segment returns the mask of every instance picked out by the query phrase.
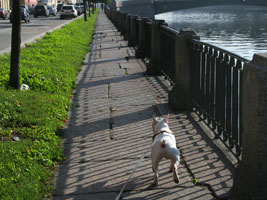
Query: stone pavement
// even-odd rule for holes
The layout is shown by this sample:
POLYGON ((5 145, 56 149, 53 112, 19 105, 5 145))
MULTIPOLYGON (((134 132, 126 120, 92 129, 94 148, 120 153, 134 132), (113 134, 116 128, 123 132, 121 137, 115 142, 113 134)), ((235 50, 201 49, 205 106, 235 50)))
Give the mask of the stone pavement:
POLYGON ((66 160, 62 162, 56 175, 56 187, 52 199, 57 200, 92 200, 115 199, 126 182, 141 157, 145 154, 144 159, 133 175, 129 180, 123 193, 121 199, 201 199, 206 200, 219 198, 228 193, 232 185, 232 177, 233 167, 205 134, 188 112, 175 112, 168 109, 167 100, 168 85, 162 77, 148 77, 144 76, 145 66, 142 60, 134 58, 134 49, 127 47, 127 44, 104 14, 100 13, 90 53, 86 57, 85 61, 77 81, 78 85, 73 100, 73 108, 70 114, 70 119, 64 130, 64 149, 66 160), (179 168, 180 184, 173 183, 172 173, 168 173, 169 161, 163 160, 160 164, 159 186, 152 188, 153 175, 151 165, 150 148, 152 137, 152 115, 166 114, 170 113, 169 124, 177 139, 177 145, 182 153, 182 162, 179 168), (193 184, 194 178, 199 184, 193 184))

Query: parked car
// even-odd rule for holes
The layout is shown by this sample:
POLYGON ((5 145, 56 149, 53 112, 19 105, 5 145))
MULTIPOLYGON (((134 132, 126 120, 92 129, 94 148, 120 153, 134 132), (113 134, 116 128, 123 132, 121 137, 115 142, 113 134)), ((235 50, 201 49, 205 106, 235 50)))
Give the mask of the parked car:
POLYGON ((83 12, 80 6, 75 6, 75 8, 77 11, 78 16, 80 16, 83 12))
POLYGON ((80 7, 82 11, 83 14, 84 12, 84 6, 82 5, 80 5, 80 7))
POLYGON ((49 11, 46 5, 42 5, 40 4, 41 5, 36 5, 34 11, 34 17, 37 18, 38 16, 42 16, 49 17, 49 11))
POLYGON ((77 11, 73 5, 65 5, 61 8, 60 13, 60 19, 67 18, 65 17, 70 17, 74 18, 77 17, 77 11))
POLYGON ((29 7, 30 14, 32 14, 33 16, 34 12, 34 7, 36 6, 33 6, 29 7))
MULTIPOLYGON (((29 10, 25 9, 27 8, 21 7, 21 20, 24 21, 26 22, 24 23, 30 22, 30 15, 29 10)), ((12 15, 12 11, 10 14, 10 23, 12 23, 12 17, 13 19, 12 15)))
POLYGON ((51 6, 47 6, 47 7, 49 11, 49 15, 57 16, 56 15, 57 12, 56 9, 53 9, 55 8, 51 6))
POLYGON ((4 19, 4 20, 8 19, 9 15, 9 11, 8 10, 4 8, 0 8, 0 18, 4 19))
MULTIPOLYGON (((77 3, 74 5, 79 5, 83 8, 84 7, 84 3, 83 2, 81 3, 77 3)), ((86 5, 86 10, 89 10, 89 6, 87 1, 85 5, 86 5)))
POLYGON ((20 7, 25 8, 30 14, 30 10, 28 6, 27 5, 23 5, 20 7))

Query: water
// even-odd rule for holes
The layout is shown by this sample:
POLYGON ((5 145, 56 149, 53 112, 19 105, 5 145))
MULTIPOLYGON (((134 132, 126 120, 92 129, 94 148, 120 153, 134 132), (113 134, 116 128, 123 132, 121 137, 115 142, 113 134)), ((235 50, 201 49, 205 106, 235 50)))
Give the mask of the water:
POLYGON ((267 53, 267 7, 253 6, 213 6, 211 7, 206 7, 183 10, 156 15, 156 19, 164 19, 173 29, 179 30, 182 28, 194 28, 201 38, 201 40, 227 50, 243 57, 250 61, 255 53, 267 53))

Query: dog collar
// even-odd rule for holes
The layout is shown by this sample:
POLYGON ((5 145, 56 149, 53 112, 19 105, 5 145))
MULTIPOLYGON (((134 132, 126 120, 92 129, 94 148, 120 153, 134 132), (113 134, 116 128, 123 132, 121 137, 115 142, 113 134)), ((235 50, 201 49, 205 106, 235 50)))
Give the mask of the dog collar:
POLYGON ((169 132, 165 130, 161 131, 157 133, 152 136, 152 141, 154 141, 154 138, 159 135, 163 133, 165 133, 174 134, 171 132, 169 132))

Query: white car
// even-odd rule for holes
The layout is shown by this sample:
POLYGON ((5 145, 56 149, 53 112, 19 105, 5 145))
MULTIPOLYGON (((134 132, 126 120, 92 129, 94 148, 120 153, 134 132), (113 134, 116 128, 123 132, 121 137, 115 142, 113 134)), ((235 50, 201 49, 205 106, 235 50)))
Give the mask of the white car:
POLYGON ((60 19, 63 19, 67 17, 71 17, 73 18, 77 17, 78 13, 77 15, 77 11, 73 5, 63 5, 60 11, 60 19))

